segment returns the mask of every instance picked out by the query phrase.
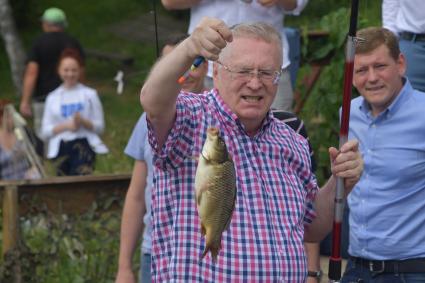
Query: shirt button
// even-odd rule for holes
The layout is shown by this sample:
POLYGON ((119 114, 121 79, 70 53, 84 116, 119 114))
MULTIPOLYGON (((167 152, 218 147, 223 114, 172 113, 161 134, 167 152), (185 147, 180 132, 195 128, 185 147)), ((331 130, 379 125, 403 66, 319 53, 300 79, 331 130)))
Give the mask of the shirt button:
POLYGON ((376 124, 372 124, 371 127, 374 128, 376 127, 376 124))

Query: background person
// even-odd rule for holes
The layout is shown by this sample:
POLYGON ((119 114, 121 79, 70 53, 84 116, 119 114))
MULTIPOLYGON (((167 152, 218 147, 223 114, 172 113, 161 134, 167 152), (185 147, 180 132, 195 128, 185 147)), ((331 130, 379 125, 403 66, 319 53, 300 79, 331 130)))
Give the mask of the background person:
POLYGON ((404 55, 400 53, 397 37, 389 30, 377 26, 357 31, 357 37, 365 39, 364 43, 357 45, 355 52, 353 84, 362 96, 352 100, 350 121, 349 138, 358 138, 365 163, 365 169, 360 179, 348 197, 350 233, 349 253, 350 257, 342 282, 378 282, 382 283, 413 282, 425 282, 425 234, 423 228, 425 221, 425 134, 423 121, 425 105, 425 93, 415 90, 405 76, 406 62, 404 55))
POLYGON ((399 43, 400 49, 406 59, 407 63, 406 75, 414 88, 423 92, 425 92, 425 10, 425 1, 421 0, 383 0, 382 5, 382 16, 383 26, 398 35, 400 41, 399 43))
POLYGON ((58 8, 48 8, 43 14, 41 18, 41 22, 43 34, 35 39, 29 52, 23 82, 23 91, 20 106, 20 112, 25 117, 29 117, 33 116, 33 124, 36 134, 40 136, 41 122, 44 109, 44 103, 47 95, 61 84, 61 80, 57 72, 58 60, 63 50, 67 48, 74 48, 78 50, 82 59, 82 68, 84 65, 84 53, 79 41, 66 33, 65 29, 68 23, 64 12, 58 8))
POLYGON ((77 50, 71 49, 65 49, 60 56, 58 68, 58 72, 63 82, 60 86, 48 95, 44 111, 41 130, 42 136, 48 143, 48 148, 47 157, 55 160, 57 169, 57 175, 84 175, 91 174, 94 168, 96 152, 101 154, 109 152, 101 140, 99 136, 104 130, 104 117, 101 103, 95 90, 84 85, 79 82, 82 65, 82 60, 77 50))
POLYGON ((11 101, 2 99, 0 101, 0 180, 17 180, 29 178, 30 174, 31 165, 26 155, 24 144, 18 140, 14 132, 14 125, 13 118, 7 109, 7 105, 11 105, 11 101))
MULTIPOLYGON (((154 281, 211 282, 230 281, 253 282, 277 281, 300 282, 305 280, 307 273, 303 241, 319 241, 331 227, 335 181, 333 176, 320 191, 312 174, 307 141, 285 124, 272 116, 270 107, 276 93, 282 59, 282 49, 280 36, 269 24, 240 24, 231 31, 221 20, 205 18, 190 36, 156 64, 141 91, 141 101, 150 124, 149 139, 155 155, 154 173, 156 182, 152 194, 153 229, 152 272, 154 281), (220 125, 221 134, 235 163, 237 178, 237 193, 235 209, 229 229, 223 235, 222 246, 217 263, 213 264, 209 255, 199 261, 204 246, 197 214, 193 188, 196 161, 188 157, 199 155, 207 129, 210 125, 220 125), (207 59, 220 61, 214 65, 214 90, 200 95, 181 94, 177 80, 187 69, 196 57, 201 55, 207 59), (317 210, 317 215, 313 208, 313 201, 317 210)), ((356 152, 357 142, 351 141, 342 147, 340 155, 335 148, 330 149, 333 174, 345 178, 347 190, 357 181, 362 170, 361 156, 356 152)))

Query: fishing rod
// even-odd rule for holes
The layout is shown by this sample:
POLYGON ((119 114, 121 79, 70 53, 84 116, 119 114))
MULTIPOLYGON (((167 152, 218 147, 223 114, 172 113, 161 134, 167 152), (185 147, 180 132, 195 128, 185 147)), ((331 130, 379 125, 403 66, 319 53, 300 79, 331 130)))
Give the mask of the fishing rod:
POLYGON ((5 112, 8 116, 13 122, 14 132, 16 139, 22 143, 25 155, 31 165, 31 167, 35 172, 35 176, 41 178, 45 178, 47 175, 45 171, 41 160, 34 148, 28 135, 25 130, 26 122, 22 117, 14 108, 11 104, 10 104, 5 107, 5 112))
POLYGON ((159 54, 159 46, 158 31, 157 14, 156 4, 156 0, 152 0, 152 11, 154 19, 154 27, 155 35, 156 53, 156 58, 158 59, 160 55, 159 54))
MULTIPOLYGON (((358 12, 358 8, 359 0, 352 0, 351 7, 350 24, 346 44, 345 56, 344 77, 343 99, 339 139, 339 149, 348 141, 349 121, 351 97, 354 61, 356 40, 356 35, 358 12)), ((329 282, 339 282, 341 278, 341 237, 344 208, 344 197, 345 191, 343 178, 337 177, 333 226, 332 237, 332 249, 329 261, 329 270, 328 272, 329 282)))

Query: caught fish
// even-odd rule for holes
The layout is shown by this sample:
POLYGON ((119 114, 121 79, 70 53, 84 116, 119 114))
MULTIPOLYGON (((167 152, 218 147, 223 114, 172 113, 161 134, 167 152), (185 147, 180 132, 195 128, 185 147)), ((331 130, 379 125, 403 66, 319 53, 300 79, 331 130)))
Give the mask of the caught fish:
POLYGON ((202 255, 202 259, 210 250, 213 261, 216 262, 218 253, 221 248, 221 244, 222 232, 227 229, 230 223, 235 204, 236 194, 236 175, 233 161, 227 150, 225 142, 219 135, 219 129, 211 126, 207 131, 207 138, 203 146, 196 172, 195 180, 196 200, 198 212, 201 223, 201 232, 205 239, 205 248, 202 255))

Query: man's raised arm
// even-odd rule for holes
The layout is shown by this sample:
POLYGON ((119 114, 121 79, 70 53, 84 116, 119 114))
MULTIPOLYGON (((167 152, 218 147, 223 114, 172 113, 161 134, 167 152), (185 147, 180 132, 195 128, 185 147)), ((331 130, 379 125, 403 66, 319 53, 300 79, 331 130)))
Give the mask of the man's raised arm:
POLYGON ((181 88, 177 81, 190 67, 197 56, 202 56, 207 59, 212 60, 217 60, 220 52, 232 38, 232 34, 230 30, 221 20, 210 18, 204 18, 194 31, 191 36, 178 45, 173 51, 158 61, 151 71, 141 91, 140 97, 141 103, 148 118, 153 126, 159 147, 161 147, 165 141, 169 131, 173 125, 176 113, 176 100, 181 88))

